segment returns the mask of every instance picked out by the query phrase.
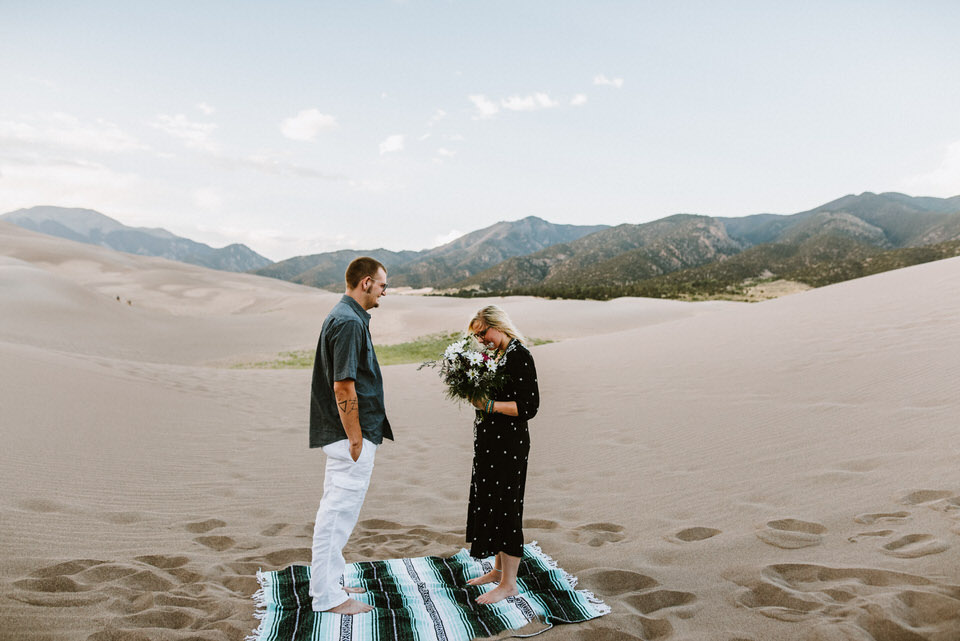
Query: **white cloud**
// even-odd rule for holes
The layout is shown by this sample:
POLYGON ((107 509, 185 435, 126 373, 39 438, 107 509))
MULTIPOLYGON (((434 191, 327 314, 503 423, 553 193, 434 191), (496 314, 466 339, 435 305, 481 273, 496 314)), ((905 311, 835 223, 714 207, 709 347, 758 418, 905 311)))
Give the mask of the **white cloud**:
POLYGON ((401 134, 391 135, 379 144, 379 151, 380 155, 397 152, 403 150, 405 136, 401 134))
POLYGON ((570 104, 572 106, 581 106, 586 103, 588 99, 586 94, 577 94, 571 99, 570 104))
POLYGON ((284 120, 281 124, 281 132, 287 138, 300 141, 312 141, 321 131, 336 128, 337 124, 335 116, 321 113, 318 109, 301 110, 296 116, 284 120))
POLYGON ((951 197, 960 194, 960 139, 946 145, 939 165, 930 171, 925 173, 912 176, 903 181, 903 191, 926 195, 937 195, 943 197, 951 197))
POLYGON ((437 109, 431 117, 428 124, 431 126, 435 123, 442 120, 447 117, 447 112, 442 109, 437 109))
POLYGON ((42 158, 37 156, 15 157, 0 158, 0 211, 41 204, 63 206, 124 209, 143 196, 144 182, 140 176, 134 173, 116 171, 102 164, 83 160, 42 158))
POLYGON ((434 247, 442 246, 457 239, 464 235, 464 232, 455 229, 444 235, 440 235, 435 237, 434 242, 434 247))
POLYGON ((444 157, 451 158, 455 156, 456 152, 450 150, 442 147, 437 149, 437 155, 444 157))
POLYGON ((172 116, 165 114, 159 114, 151 126, 183 141, 190 148, 207 151, 214 151, 218 149, 218 145, 211 140, 211 136, 217 125, 213 123, 191 121, 183 114, 177 114, 172 116))
POLYGON ((623 78, 609 78, 602 74, 594 76, 593 85, 610 86, 618 89, 622 88, 624 82, 623 78))
POLYGON ((556 107, 560 104, 553 100, 545 93, 540 92, 526 96, 519 96, 517 95, 501 100, 501 105, 506 109, 514 111, 533 111, 548 108, 556 107))
POLYGON ((32 117, 22 120, 0 120, 0 142, 5 146, 18 146, 31 148, 42 147, 50 149, 65 149, 113 153, 147 149, 147 146, 141 143, 134 137, 124 132, 115 124, 99 119, 92 122, 83 122, 69 114, 59 112, 51 114, 32 117))
POLYGON ((418 138, 418 141, 422 142, 430 138, 432 134, 428 133, 425 133, 418 138))
POLYGON ((463 135, 455 133, 456 134, 451 134, 446 137, 448 141, 464 141, 465 139, 463 135))
POLYGON ((477 108, 478 112, 474 119, 486 119, 491 118, 499 112, 500 108, 497 104, 491 101, 484 94, 474 94, 467 97, 474 105, 477 108))
POLYGON ((196 106, 203 114, 209 116, 215 114, 215 108, 204 102, 199 102, 196 106))

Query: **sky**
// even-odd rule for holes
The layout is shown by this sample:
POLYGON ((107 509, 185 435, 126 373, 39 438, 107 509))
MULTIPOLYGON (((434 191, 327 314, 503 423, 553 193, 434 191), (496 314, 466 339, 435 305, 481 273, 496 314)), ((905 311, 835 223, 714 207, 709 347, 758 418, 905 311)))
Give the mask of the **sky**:
POLYGON ((340 249, 424 250, 495 222, 531 216, 566 224, 642 223, 680 212, 719 216, 801 212, 850 193, 896 191, 918 196, 960 195, 960 3, 953 1, 724 2, 383 0, 305 1, 208 0, 183 2, 0 0, 0 213, 37 205, 92 208, 131 226, 158 227, 218 247, 238 241, 273 260, 340 249))

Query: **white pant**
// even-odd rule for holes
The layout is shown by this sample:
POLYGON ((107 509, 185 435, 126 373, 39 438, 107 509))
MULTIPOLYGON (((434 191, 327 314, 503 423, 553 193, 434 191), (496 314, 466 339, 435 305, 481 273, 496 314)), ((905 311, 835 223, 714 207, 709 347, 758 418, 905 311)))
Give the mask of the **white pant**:
POLYGON ((349 598, 341 586, 341 578, 346 564, 342 552, 357 521, 369 484, 374 464, 376 445, 364 438, 360 458, 355 463, 349 453, 349 441, 344 439, 322 447, 327 456, 322 499, 317 512, 312 547, 312 557, 310 591, 314 611, 324 611, 341 604, 349 598))

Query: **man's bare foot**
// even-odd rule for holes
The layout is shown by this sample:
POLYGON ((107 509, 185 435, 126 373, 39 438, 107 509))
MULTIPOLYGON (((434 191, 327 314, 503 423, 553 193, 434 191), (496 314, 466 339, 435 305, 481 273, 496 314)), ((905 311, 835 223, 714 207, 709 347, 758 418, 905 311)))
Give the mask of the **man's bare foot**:
POLYGON ((348 593, 353 594, 365 593, 366 589, 362 587, 351 587, 343 586, 343 590, 348 593))
POLYGON ((474 578, 467 581, 467 585, 481 585, 493 582, 499 582, 502 576, 502 572, 498 570, 491 570, 491 571, 479 577, 474 578))
POLYGON ((350 615, 368 612, 372 610, 373 606, 357 601, 351 598, 339 605, 324 611, 344 615, 350 615))
POLYGON ((512 596, 517 596, 519 593, 516 586, 508 586, 501 584, 492 590, 481 595, 475 601, 480 604, 492 604, 512 596))

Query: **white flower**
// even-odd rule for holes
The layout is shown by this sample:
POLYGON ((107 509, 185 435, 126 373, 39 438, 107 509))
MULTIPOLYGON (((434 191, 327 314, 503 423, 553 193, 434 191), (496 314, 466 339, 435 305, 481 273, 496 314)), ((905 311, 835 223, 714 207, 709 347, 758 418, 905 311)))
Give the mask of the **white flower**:
POLYGON ((471 365, 477 365, 481 364, 483 360, 481 355, 476 352, 468 352, 467 357, 471 365))
POLYGON ((476 369, 470 368, 467 372, 468 378, 471 380, 475 380, 479 377, 479 373, 476 369))

